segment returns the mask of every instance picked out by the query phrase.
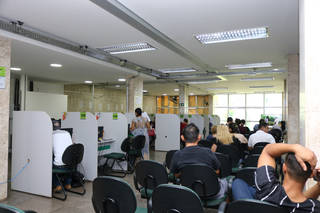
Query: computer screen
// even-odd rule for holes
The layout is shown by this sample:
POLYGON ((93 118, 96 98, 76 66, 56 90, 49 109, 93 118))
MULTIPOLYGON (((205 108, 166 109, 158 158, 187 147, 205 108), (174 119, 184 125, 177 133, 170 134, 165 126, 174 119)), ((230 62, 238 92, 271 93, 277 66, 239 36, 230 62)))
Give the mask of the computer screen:
POLYGON ((63 130, 69 132, 69 133, 72 138, 73 132, 73 128, 62 128, 59 130, 63 130))
POLYGON ((99 126, 98 129, 98 140, 99 140, 103 139, 104 129, 104 127, 103 126, 99 126))
POLYGON ((58 120, 52 119, 52 122, 53 130, 57 130, 61 128, 61 119, 58 120))

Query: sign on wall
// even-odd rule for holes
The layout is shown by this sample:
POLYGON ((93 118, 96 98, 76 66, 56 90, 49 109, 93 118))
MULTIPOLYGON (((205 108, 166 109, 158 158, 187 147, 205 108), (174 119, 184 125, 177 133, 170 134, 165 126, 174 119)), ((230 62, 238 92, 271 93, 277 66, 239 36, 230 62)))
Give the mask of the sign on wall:
POLYGON ((1 67, 0 65, 0 89, 5 89, 6 75, 6 69, 5 67, 1 67))

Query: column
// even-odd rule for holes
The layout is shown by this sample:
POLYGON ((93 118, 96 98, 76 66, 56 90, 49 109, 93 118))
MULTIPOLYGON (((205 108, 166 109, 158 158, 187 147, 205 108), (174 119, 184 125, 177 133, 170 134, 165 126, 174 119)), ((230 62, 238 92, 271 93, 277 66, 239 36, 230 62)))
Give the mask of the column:
POLYGON ((20 84, 19 88, 20 90, 20 110, 23 111, 25 110, 26 92, 28 91, 27 87, 28 89, 28 80, 27 75, 24 74, 20 76, 20 82, 19 80, 20 84))
MULTIPOLYGON (((8 136, 9 128, 9 110, 10 88, 10 68, 11 46, 11 40, 0 36, 0 70, 2 70, 0 74, 0 89, 0 182, 5 182, 8 178, 8 144, 9 134, 8 136), (3 82, 3 76, 5 80, 3 82)), ((6 199, 7 195, 7 184, 0 184, 0 200, 6 199)))
POLYGON ((185 85, 179 85, 179 110, 180 114, 188 114, 188 87, 185 85))
POLYGON ((288 58, 288 76, 286 81, 287 101, 287 118, 286 116, 288 132, 287 133, 288 138, 287 139, 288 143, 293 144, 299 143, 299 88, 299 56, 297 55, 289 55, 288 58))
POLYGON ((213 115, 213 95, 209 95, 211 94, 207 95, 209 96, 209 101, 208 105, 209 109, 208 113, 209 115, 213 115))
POLYGON ((135 112, 133 111, 137 108, 142 108, 143 106, 143 79, 142 79, 138 77, 134 77, 134 78, 129 79, 127 83, 128 90, 127 91, 127 106, 128 112, 135 112))
POLYGON ((320 159, 320 139, 319 135, 320 117, 320 97, 319 93, 320 89, 320 54, 319 56, 320 43, 319 36, 320 30, 318 26, 318 21, 320 18, 320 1, 300 0, 299 3, 299 10, 300 46, 300 143, 311 149, 317 154, 318 160, 320 159))

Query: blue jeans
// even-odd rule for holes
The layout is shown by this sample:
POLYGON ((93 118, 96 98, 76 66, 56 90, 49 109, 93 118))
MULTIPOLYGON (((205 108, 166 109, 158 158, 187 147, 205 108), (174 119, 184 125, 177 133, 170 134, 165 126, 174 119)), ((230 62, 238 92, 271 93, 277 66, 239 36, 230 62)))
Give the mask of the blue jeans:
MULTIPOLYGON (((60 177, 60 182, 61 180, 62 184, 67 185, 71 184, 72 180, 71 174, 66 174, 58 176, 60 177)), ((56 178, 56 174, 53 174, 52 177, 52 187, 54 188, 60 185, 60 184, 57 177, 56 178)), ((53 168, 55 168, 64 169, 58 166, 53 165, 53 168)))
POLYGON ((257 190, 253 187, 248 185, 244 180, 238 178, 234 180, 232 184, 232 192, 233 198, 234 200, 245 199, 254 199, 256 191, 257 190))

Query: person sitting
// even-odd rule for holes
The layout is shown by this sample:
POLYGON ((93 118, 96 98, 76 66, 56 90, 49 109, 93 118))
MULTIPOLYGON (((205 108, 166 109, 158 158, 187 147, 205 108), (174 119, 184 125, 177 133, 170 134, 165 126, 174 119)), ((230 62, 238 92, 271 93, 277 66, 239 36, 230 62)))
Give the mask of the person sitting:
POLYGON ((240 133, 244 135, 249 134, 250 134, 250 130, 246 125, 245 127, 246 122, 243 118, 240 122, 239 129, 240 133))
POLYGON ((258 124, 255 124, 253 128, 253 131, 256 132, 259 130, 259 125, 263 123, 266 123, 265 119, 260 119, 258 124))
POLYGON ((232 117, 228 117, 227 120, 227 126, 229 123, 233 123, 233 118, 232 117))
POLYGON ((268 134, 268 127, 267 122, 266 124, 264 120, 261 121, 261 119, 259 125, 259 130, 255 133, 251 135, 250 135, 248 143, 248 147, 251 148, 253 148, 255 144, 260 142, 275 143, 275 141, 274 137, 270 134, 268 134))
MULTIPOLYGON (((178 177, 180 176, 179 171, 182 168, 187 165, 198 164, 205 165, 215 170, 219 174, 220 169, 221 165, 214 152, 207 148, 198 146, 198 142, 199 142, 201 138, 198 127, 195 124, 191 123, 184 128, 181 138, 186 143, 186 147, 178 151, 173 155, 170 170, 178 177)), ((220 190, 214 198, 222 198, 226 193, 228 188, 228 184, 226 179, 219 179, 220 186, 220 190)))
POLYGON ((299 213, 306 212, 320 212, 320 203, 317 199, 320 194, 320 182, 317 183, 307 191, 303 191, 307 180, 320 172, 320 169, 315 169, 317 159, 314 153, 309 149, 297 144, 268 144, 263 150, 258 161, 258 168, 255 175, 256 193, 256 198, 262 201, 273 203, 286 208, 291 212, 299 213), (275 162, 275 158, 282 156, 280 155, 288 153, 287 154, 283 167, 284 179, 282 185, 276 177, 275 162))
POLYGON ((229 132, 235 137, 242 143, 246 143, 244 144, 248 143, 248 141, 246 137, 244 135, 240 134, 240 132, 238 126, 234 123, 232 123, 228 125, 229 129, 229 132))
MULTIPOLYGON (((72 144, 72 140, 69 132, 57 129, 58 130, 53 131, 53 153, 54 157, 53 162, 53 168, 57 168, 62 169, 65 165, 62 160, 63 154, 67 147, 68 147, 72 144)), ((53 193, 62 191, 62 187, 60 184, 56 175, 53 175, 52 178, 53 193)), ((71 180, 72 182, 71 176, 66 174, 63 178, 64 182, 64 188, 70 191, 71 187, 71 180)))
POLYGON ((239 126, 241 122, 242 121, 238 118, 235 119, 235 123, 239 128, 239 126))

